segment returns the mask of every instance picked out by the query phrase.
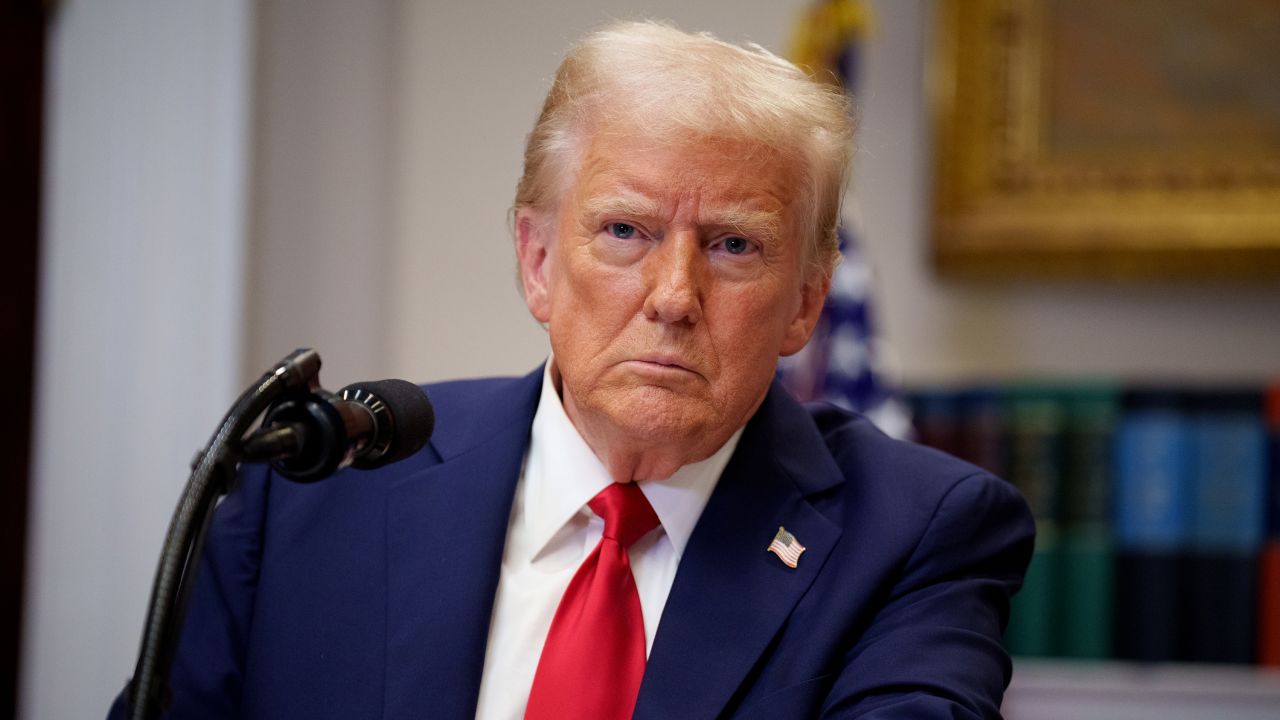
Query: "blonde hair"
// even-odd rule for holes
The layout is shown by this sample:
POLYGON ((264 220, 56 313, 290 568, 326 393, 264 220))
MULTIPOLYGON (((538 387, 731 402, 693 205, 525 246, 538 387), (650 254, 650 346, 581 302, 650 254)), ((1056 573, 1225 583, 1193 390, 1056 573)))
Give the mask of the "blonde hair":
POLYGON ((523 173, 516 190, 515 209, 554 210, 575 176, 588 135, 603 128, 627 127, 658 137, 682 133, 756 141, 803 160, 805 184, 799 197, 801 217, 805 219, 805 256, 811 273, 829 275, 839 258, 836 228, 848 168, 853 129, 848 99, 838 88, 810 79, 801 69, 756 45, 739 46, 720 41, 708 33, 689 34, 659 22, 619 22, 584 37, 562 61, 536 124, 527 141, 523 173))

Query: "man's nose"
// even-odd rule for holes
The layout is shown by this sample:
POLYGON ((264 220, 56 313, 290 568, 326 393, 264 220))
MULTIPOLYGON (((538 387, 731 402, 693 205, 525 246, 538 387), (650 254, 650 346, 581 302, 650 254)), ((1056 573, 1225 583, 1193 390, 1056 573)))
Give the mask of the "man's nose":
POLYGON ((646 268, 648 292, 644 306, 644 312, 647 318, 667 323, 682 323, 695 324, 701 321, 704 284, 704 257, 696 233, 672 233, 662 240, 655 252, 650 254, 646 268))

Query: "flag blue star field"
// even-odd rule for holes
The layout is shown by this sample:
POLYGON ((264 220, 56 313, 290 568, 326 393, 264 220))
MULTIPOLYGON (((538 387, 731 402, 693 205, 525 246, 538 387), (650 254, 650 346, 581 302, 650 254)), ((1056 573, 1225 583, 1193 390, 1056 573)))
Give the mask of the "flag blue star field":
MULTIPOLYGON (((907 435, 910 424, 905 404, 900 401, 881 369, 882 352, 874 332, 871 297, 871 271, 859 253, 854 233, 847 224, 839 229, 842 260, 832 276, 832 288, 811 341, 800 353, 782 360, 778 369, 783 382, 796 397, 804 401, 824 400, 865 414, 885 432, 899 437, 907 435)), ((847 92, 855 92, 859 50, 870 24, 869 8, 860 0, 822 0, 811 6, 796 28, 791 58, 800 66, 843 85, 847 92)))

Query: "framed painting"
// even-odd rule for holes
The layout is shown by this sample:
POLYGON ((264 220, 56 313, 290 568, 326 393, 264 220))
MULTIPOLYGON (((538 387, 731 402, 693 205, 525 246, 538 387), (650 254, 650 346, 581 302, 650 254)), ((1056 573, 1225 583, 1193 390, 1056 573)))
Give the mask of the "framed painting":
POLYGON ((931 79, 937 117, 933 250, 938 270, 947 275, 992 277, 1157 278, 1280 278, 1280 2, 1265 0, 941 0, 938 5, 938 38, 931 79))

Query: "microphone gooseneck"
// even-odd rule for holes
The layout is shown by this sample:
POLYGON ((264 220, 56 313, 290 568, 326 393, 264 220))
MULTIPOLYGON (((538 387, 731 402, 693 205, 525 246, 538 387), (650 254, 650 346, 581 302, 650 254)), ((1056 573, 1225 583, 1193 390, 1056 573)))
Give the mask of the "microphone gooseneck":
POLYGON ((131 720, 152 720, 164 714, 167 703, 166 681, 174 654, 188 596, 203 542, 217 497, 225 494, 234 474, 233 448, 255 419, 277 399, 303 392, 316 385, 321 362, 317 352, 304 348, 291 353, 244 391, 224 417, 206 446, 196 457, 191 474, 170 520, 153 583, 135 670, 128 689, 131 720))
POLYGON ((230 490, 240 461, 269 461, 286 477, 308 482, 318 480, 349 464, 368 469, 406 458, 424 446, 434 428, 434 412, 423 390, 401 379, 352 384, 335 395, 319 388, 320 356, 312 349, 299 349, 278 363, 240 396, 196 460, 169 525, 155 576, 135 670, 126 693, 130 720, 155 720, 167 711, 170 699, 167 682, 203 543, 217 499, 230 490), (258 430, 246 435, 257 416, 266 414, 258 430))

